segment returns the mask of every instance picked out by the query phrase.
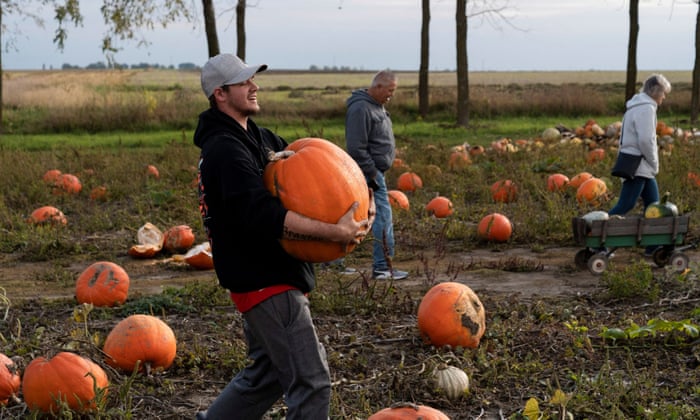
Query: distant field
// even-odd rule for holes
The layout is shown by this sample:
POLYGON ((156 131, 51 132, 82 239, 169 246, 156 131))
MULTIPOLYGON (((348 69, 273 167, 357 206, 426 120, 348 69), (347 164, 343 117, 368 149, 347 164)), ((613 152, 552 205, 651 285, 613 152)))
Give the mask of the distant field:
MULTIPOLYGON (((199 71, 158 70, 127 70, 121 71, 99 70, 92 71, 82 70, 54 71, 4 71, 5 89, 12 89, 13 85, 21 85, 26 87, 40 80, 41 84, 57 82, 63 84, 79 83, 108 84, 121 80, 130 84, 151 86, 162 85, 167 86, 177 84, 187 87, 199 87, 199 71)), ((560 71, 554 72, 522 71, 520 72, 469 72, 470 84, 475 85, 547 84, 558 85, 567 83, 582 84, 596 84, 625 83, 625 71, 560 71)), ((304 71, 280 71, 270 70, 258 77, 260 85, 264 88, 277 88, 281 86, 292 88, 323 88, 336 86, 358 87, 367 85, 374 72, 329 73, 322 72, 314 73, 304 71)), ((692 79, 691 71, 665 71, 643 70, 638 72, 638 80, 642 81, 651 73, 660 72, 666 75, 672 83, 691 83, 692 79)), ((456 74, 452 72, 430 72, 429 83, 434 86, 447 86, 456 85, 456 74)), ((405 87, 418 85, 418 72, 398 72, 400 85, 405 87)))

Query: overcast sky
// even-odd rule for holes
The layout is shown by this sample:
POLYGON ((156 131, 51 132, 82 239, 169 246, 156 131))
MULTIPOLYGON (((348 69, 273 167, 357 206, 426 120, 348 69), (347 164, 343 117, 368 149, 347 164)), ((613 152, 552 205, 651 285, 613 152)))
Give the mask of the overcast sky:
MULTIPOLYGON (((266 63, 273 69, 308 69, 311 65, 371 70, 386 68, 397 70, 417 70, 419 66, 421 0, 247 0, 251 7, 246 11, 247 59, 248 63, 266 63)), ((628 30, 628 0, 509 0, 510 8, 504 12, 508 22, 496 20, 496 25, 476 18, 469 18, 468 41, 469 67, 471 71, 584 70, 622 70, 626 69, 628 30)), ((47 26, 43 29, 15 16, 3 16, 3 42, 13 39, 14 44, 8 51, 3 44, 3 67, 8 70, 60 68, 65 63, 82 67, 106 60, 100 49, 104 28, 99 10, 100 0, 83 0, 85 21, 82 28, 71 28, 65 50, 61 53, 52 42, 55 27, 50 10, 45 10, 47 26)), ((694 58, 694 34, 698 4, 691 0, 641 0, 637 63, 639 70, 692 70, 694 58)), ((207 48, 200 16, 197 23, 183 23, 144 33, 151 45, 144 47, 128 44, 116 56, 117 61, 127 65, 149 63, 169 66, 187 62, 201 65, 207 60, 207 48)), ((430 70, 452 70, 456 69, 455 50, 455 0, 431 0, 430 70)), ((223 52, 236 52, 236 38, 233 15, 229 13, 217 19, 220 45, 223 52)), ((236 2, 215 1, 219 13, 236 2)), ((202 2, 193 1, 200 8, 202 2)))

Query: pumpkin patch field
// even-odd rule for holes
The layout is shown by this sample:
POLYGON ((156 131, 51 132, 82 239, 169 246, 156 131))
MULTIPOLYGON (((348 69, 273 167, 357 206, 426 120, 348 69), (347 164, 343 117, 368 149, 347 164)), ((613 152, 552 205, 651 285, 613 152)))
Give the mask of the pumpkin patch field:
MULTIPOLYGON (((618 248, 602 274, 596 276, 576 263, 575 256, 582 246, 573 239, 572 219, 594 211, 611 209, 620 191, 620 181, 609 175, 616 153, 615 115, 534 118, 541 126, 518 134, 498 135, 499 122, 476 118, 475 126, 491 125, 489 133, 456 139, 456 129, 443 121, 432 123, 430 136, 423 131, 426 121, 416 122, 404 111, 395 116, 398 163, 385 174, 393 197, 396 250, 393 266, 410 272, 406 280, 391 281, 371 279, 372 237, 368 236, 345 256, 345 264, 359 271, 348 276, 316 264, 317 287, 309 296, 318 335, 326 349, 332 379, 331 419, 411 418, 488 419, 561 419, 697 418, 700 414, 700 253, 692 247, 685 251, 690 261, 686 269, 657 265, 638 248, 618 248)), ((192 145, 189 128, 161 143, 150 144, 145 133, 127 132, 111 143, 75 146, 70 135, 56 135, 52 146, 0 148, 0 419, 86 418, 189 419, 205 408, 247 362, 241 317, 224 290, 218 286, 199 213, 196 186, 197 149, 192 145), (75 393, 66 388, 64 378, 75 380, 75 393)), ((661 135, 659 188, 678 214, 690 214, 690 228, 683 243, 692 244, 700 238, 700 189, 696 176, 700 147, 692 129, 667 114, 659 116, 676 129, 661 135)), ((322 137, 342 147, 342 118, 323 131, 298 122, 285 138, 322 137)), ((264 419, 284 419, 285 404, 280 399, 264 419)), ((650 217, 664 217, 660 209, 650 217)))

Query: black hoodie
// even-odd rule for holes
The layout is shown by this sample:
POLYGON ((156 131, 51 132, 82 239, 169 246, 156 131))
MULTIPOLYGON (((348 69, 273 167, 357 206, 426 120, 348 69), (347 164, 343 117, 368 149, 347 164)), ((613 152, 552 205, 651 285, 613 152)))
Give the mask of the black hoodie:
POLYGON ((267 129, 259 127, 249 118, 247 131, 235 120, 219 110, 211 109, 201 112, 193 141, 201 150, 199 165, 199 199, 203 222, 211 244, 215 270, 221 286, 235 293, 250 292, 274 285, 291 285, 306 293, 315 287, 313 265, 295 259, 284 251, 279 242, 282 235, 286 210, 280 201, 265 188, 262 176, 267 160, 267 152, 283 150, 287 144, 284 140, 267 129))

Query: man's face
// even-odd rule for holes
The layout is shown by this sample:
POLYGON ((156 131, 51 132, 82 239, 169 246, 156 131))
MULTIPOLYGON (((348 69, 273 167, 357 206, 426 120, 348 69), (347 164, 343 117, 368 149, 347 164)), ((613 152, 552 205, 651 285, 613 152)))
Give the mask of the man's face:
POLYGON ((377 95, 376 99, 382 104, 388 103, 393 96, 395 91, 397 87, 397 83, 395 81, 384 85, 380 85, 377 91, 377 95))
POLYGON ((234 112, 243 116, 248 116, 256 114, 260 109, 257 99, 258 86, 254 81, 254 77, 244 82, 232 85, 228 85, 227 91, 222 90, 226 98, 225 102, 227 107, 234 112))

